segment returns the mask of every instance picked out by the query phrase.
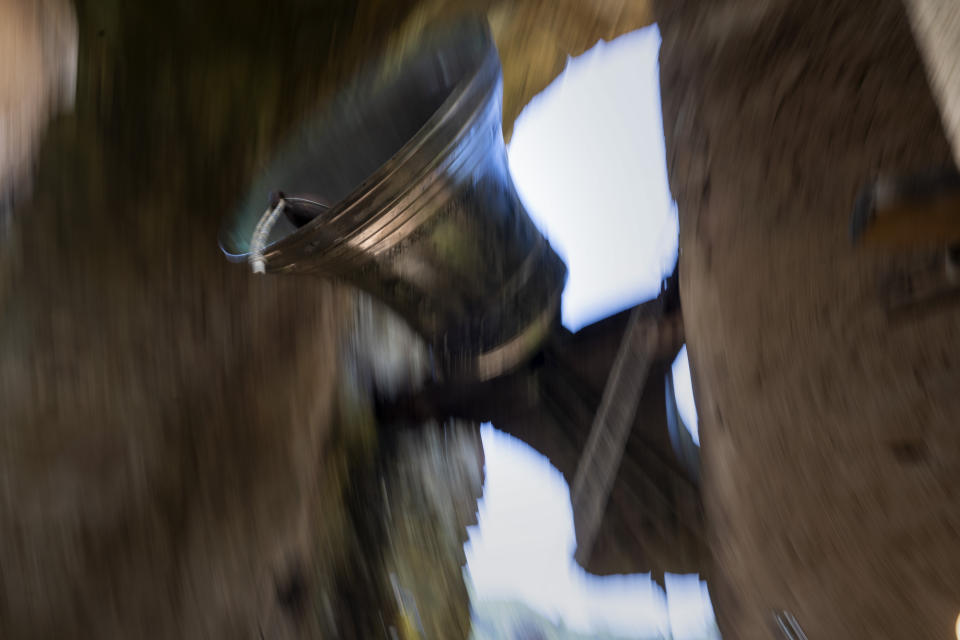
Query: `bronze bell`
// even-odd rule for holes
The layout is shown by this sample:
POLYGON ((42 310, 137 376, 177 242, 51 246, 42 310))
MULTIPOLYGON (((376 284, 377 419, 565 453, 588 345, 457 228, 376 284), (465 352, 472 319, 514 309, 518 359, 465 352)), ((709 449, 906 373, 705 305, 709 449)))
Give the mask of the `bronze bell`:
POLYGON ((368 292, 398 312, 431 346, 435 370, 439 378, 475 380, 494 378, 527 360, 540 346, 558 321, 561 294, 566 280, 566 266, 532 222, 519 199, 510 175, 501 126, 502 77, 499 59, 486 21, 473 18, 427 32, 415 49, 399 59, 383 59, 335 96, 325 111, 292 139, 257 181, 241 207, 222 229, 220 243, 229 260, 250 262, 255 271, 303 273, 340 277, 368 292))

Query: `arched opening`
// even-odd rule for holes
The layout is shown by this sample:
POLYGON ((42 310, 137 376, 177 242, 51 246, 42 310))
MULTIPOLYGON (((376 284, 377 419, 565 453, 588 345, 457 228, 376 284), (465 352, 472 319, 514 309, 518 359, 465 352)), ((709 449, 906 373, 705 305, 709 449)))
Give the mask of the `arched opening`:
MULTIPOLYGON (((567 263, 570 273, 562 305, 563 324, 573 331, 656 296, 676 263, 678 235, 676 210, 667 183, 658 73, 659 31, 653 26, 596 46, 578 58, 570 60, 564 73, 528 106, 517 121, 509 148, 511 173, 529 213, 567 263)), ((645 574, 600 577, 587 574, 572 558, 575 543, 568 487, 563 477, 546 458, 518 440, 487 426, 482 434, 488 471, 478 526, 471 533, 467 554, 477 622, 475 638, 491 637, 499 615, 521 615, 586 634, 611 633, 610 637, 719 638, 705 584, 695 575, 665 575, 663 591, 645 574)), ((683 349, 667 377, 665 404, 674 406, 677 426, 686 437, 670 437, 678 458, 696 458, 699 441, 686 354, 683 349)))

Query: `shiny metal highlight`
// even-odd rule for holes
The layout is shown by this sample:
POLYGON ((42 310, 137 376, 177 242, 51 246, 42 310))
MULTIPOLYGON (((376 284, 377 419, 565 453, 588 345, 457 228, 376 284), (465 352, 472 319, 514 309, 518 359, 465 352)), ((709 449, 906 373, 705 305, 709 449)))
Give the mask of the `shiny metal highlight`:
POLYGON ((529 218, 511 181, 501 127, 502 77, 497 53, 485 21, 470 19, 429 32, 417 49, 400 60, 383 61, 336 97, 327 112, 292 141, 257 182, 241 208, 221 231, 221 246, 229 259, 262 266, 266 272, 306 273, 340 277, 374 295, 396 311, 430 343, 438 378, 491 378, 519 364, 536 351, 557 321, 567 268, 529 218), (284 216, 274 215, 261 248, 251 241, 266 206, 277 207, 276 194, 285 199, 284 216))

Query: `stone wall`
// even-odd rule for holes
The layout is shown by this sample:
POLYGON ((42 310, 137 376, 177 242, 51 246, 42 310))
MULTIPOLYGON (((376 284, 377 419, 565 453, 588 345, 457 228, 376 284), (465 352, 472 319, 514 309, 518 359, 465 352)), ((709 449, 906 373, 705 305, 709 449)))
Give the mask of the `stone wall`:
POLYGON ((949 165, 951 155, 903 7, 897 0, 780 2, 686 0, 660 3, 661 81, 669 176, 680 214, 681 294, 700 422, 705 500, 718 571, 711 589, 725 638, 773 638, 773 609, 791 610, 810 638, 947 638, 960 609, 957 490, 960 485, 960 439, 957 432, 960 330, 956 307, 940 308, 899 321, 885 314, 884 298, 889 280, 931 260, 924 252, 893 254, 854 249, 848 237, 848 220, 858 190, 874 177, 949 165))

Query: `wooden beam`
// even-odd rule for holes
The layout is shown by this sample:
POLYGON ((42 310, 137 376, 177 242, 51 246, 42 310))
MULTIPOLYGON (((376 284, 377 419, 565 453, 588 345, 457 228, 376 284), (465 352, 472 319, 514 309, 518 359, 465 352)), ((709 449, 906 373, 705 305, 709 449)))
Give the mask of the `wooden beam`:
POLYGON ((659 317, 644 317, 636 308, 632 313, 604 391, 600 406, 594 418, 590 434, 575 475, 572 491, 572 503, 575 528, 578 544, 575 557, 582 565, 587 561, 599 528, 630 432, 654 354, 659 343, 659 317))

